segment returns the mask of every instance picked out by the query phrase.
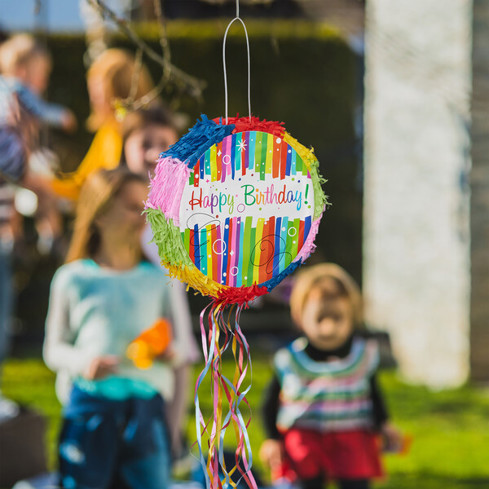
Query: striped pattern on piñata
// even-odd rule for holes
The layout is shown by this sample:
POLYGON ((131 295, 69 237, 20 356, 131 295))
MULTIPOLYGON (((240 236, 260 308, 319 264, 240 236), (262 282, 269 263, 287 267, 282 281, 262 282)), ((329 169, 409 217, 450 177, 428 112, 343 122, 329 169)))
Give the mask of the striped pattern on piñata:
POLYGON ((292 427, 314 429, 322 432, 372 427, 372 404, 370 396, 370 379, 378 367, 379 356, 376 342, 355 337, 351 352, 346 358, 325 362, 316 362, 310 359, 305 352, 308 341, 304 338, 299 338, 285 348, 278 351, 274 360, 275 367, 281 386, 280 405, 277 420, 278 429, 285 430, 292 427))
POLYGON ((298 256, 298 248, 302 246, 309 233, 311 226, 311 216, 304 220, 296 219, 290 221, 286 218, 272 217, 266 221, 262 218, 258 218, 257 225, 252 226, 252 216, 247 216, 243 221, 240 217, 226 218, 223 234, 220 227, 212 224, 199 230, 197 225, 192 229, 187 229, 182 233, 182 239, 192 261, 200 271, 216 282, 234 287, 250 286, 254 284, 263 284, 288 268, 292 261, 292 257, 298 256), (231 255, 225 252, 211 253, 210 247, 215 247, 216 241, 220 247, 222 242, 229 243, 229 249, 234 250, 231 255))
POLYGON ((308 168, 296 150, 290 146, 284 138, 261 132, 253 131, 249 131, 241 133, 232 134, 207 150, 197 162, 190 177, 189 184, 198 187, 199 181, 209 176, 211 181, 218 181, 225 182, 227 178, 234 178, 236 170, 240 170, 245 176, 247 172, 255 172, 260 180, 265 180, 265 176, 271 174, 274 178, 283 179, 287 176, 294 175, 308 176, 308 168), (229 158, 222 158, 223 154, 229 158))

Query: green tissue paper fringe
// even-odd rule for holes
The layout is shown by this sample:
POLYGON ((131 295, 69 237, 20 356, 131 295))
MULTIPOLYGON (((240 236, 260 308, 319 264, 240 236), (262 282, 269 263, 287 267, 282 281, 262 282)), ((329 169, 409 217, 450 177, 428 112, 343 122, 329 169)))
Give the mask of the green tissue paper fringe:
POLYGON ((322 189, 322 185, 328 181, 320 175, 319 170, 319 161, 315 158, 308 161, 309 169, 313 186, 314 196, 314 212, 313 219, 315 220, 321 217, 321 215, 326 207, 330 204, 327 197, 322 189))
POLYGON ((172 220, 167 221, 163 213, 159 210, 149 208, 144 211, 153 232, 153 242, 157 244, 159 256, 166 261, 177 267, 182 265, 189 266, 194 266, 184 246, 183 240, 181 239, 180 230, 173 224, 172 220))
POLYGON ((192 262, 186 250, 178 227, 174 225, 172 219, 167 220, 161 210, 148 208, 144 210, 147 220, 150 224, 153 232, 153 238, 152 242, 155 242, 158 248, 158 253, 161 259, 161 264, 168 269, 170 276, 176 278, 197 290, 203 295, 210 295, 217 298, 223 290, 228 288, 210 279, 199 271, 192 262))

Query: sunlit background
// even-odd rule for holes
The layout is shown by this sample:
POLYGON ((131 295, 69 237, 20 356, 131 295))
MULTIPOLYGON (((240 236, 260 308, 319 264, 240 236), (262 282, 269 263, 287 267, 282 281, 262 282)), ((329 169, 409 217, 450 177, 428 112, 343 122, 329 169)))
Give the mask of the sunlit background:
MULTIPOLYGON (((363 287, 367 324, 381 340, 384 368, 381 378, 393 419, 414 439, 409 454, 385 456, 389 477, 374 488, 489 488, 489 194, 489 0, 241 0, 241 14, 249 30, 251 53, 251 99, 254 116, 285 122, 289 132, 306 146, 314 147, 332 206, 325 212, 317 241, 318 249, 309 262, 331 261, 342 265, 363 287)), ((31 448, 23 448, 24 462, 19 464, 17 479, 56 469, 55 446, 61 411, 53 390, 54 378, 40 360, 50 280, 66 249, 65 241, 46 247, 39 242, 34 223, 37 203, 33 194, 19 189, 15 204, 22 219, 23 237, 14 250, 14 289, 16 307, 10 330, 11 346, 0 384, 2 393, 32 411, 32 437, 25 431, 21 437, 32 441, 31 448), (46 430, 38 414, 47 421, 46 430)), ((111 45, 135 51, 135 45, 111 20, 102 18, 87 0, 0 0, 0 28, 5 36, 17 31, 32 31, 53 53, 53 69, 46 99, 71 107, 81 124, 74 136, 44 129, 40 140, 45 151, 33 163, 41 173, 46 167, 69 171, 76 169, 93 138, 82 123, 90 113, 84 74, 93 57, 111 45)), ((200 97, 177 84, 163 88, 161 95, 189 127, 201 112, 213 118, 223 114, 222 37, 235 11, 235 0, 165 0, 161 2, 173 64, 206 84, 200 97)), ((253 449, 257 451, 263 438, 259 410, 260 396, 270 374, 271 353, 295 334, 284 297, 279 294, 243 314, 243 325, 252 345, 255 374, 250 401, 253 407, 253 449)), ((156 52, 161 46, 153 0, 105 1, 117 16, 126 19, 136 35, 156 52)), ((246 51, 242 30, 235 25, 228 41, 228 60, 230 112, 246 114, 246 51)), ((0 421, 0 487, 10 484, 3 460, 18 427, 8 428, 0 421)), ((199 314, 207 299, 190 295, 196 331, 199 314)), ((161 66, 144 57, 155 81, 161 79, 161 66)), ((193 406, 189 406, 188 444, 193 444, 193 406)), ((270 477, 256 456, 256 467, 266 484, 270 477)), ((71 214, 65 209, 66 236, 70 235, 71 214)))

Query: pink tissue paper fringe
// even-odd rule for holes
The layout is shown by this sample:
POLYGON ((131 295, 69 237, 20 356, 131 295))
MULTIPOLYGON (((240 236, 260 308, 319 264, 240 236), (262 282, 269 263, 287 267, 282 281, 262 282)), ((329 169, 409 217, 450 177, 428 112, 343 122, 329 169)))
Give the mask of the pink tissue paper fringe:
POLYGON ((310 230, 306 240, 303 245, 300 251, 294 260, 294 262, 302 259, 302 263, 313 253, 316 248, 314 241, 318 231, 321 219, 322 213, 319 218, 312 222, 310 230))
POLYGON ((155 175, 151 182, 150 190, 146 204, 146 208, 160 209, 167 219, 172 219, 175 225, 179 227, 179 218, 180 202, 185 185, 188 181, 191 170, 186 165, 178 159, 170 157, 165 157, 160 159, 156 168, 155 175))

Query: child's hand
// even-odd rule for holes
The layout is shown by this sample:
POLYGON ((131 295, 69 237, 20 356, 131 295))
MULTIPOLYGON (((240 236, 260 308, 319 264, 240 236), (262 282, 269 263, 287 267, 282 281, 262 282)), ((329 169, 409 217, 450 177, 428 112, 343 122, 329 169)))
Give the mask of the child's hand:
POLYGON ((62 121, 62 126, 63 130, 69 133, 74 133, 77 128, 77 122, 76 118, 73 113, 69 110, 67 110, 63 116, 62 121))
POLYGON ((283 458, 283 448, 281 440, 271 439, 266 439, 262 444, 260 448, 259 455, 260 458, 264 464, 269 466, 272 470, 276 468, 282 464, 283 458))
POLYGON ((94 380, 101 379, 107 376, 116 372, 119 361, 118 357, 111 355, 106 355, 108 356, 98 357, 94 359, 83 373, 83 377, 89 380, 94 380))
POLYGON ((156 359, 163 362, 170 362, 175 358, 176 354, 176 353, 172 346, 171 345, 165 349, 163 353, 161 353, 154 358, 156 359))
POLYGON ((381 433, 383 438, 383 451, 387 452, 391 452, 398 453, 402 452, 404 448, 404 444, 405 440, 403 434, 395 426, 388 422, 385 422, 381 429, 381 433))

